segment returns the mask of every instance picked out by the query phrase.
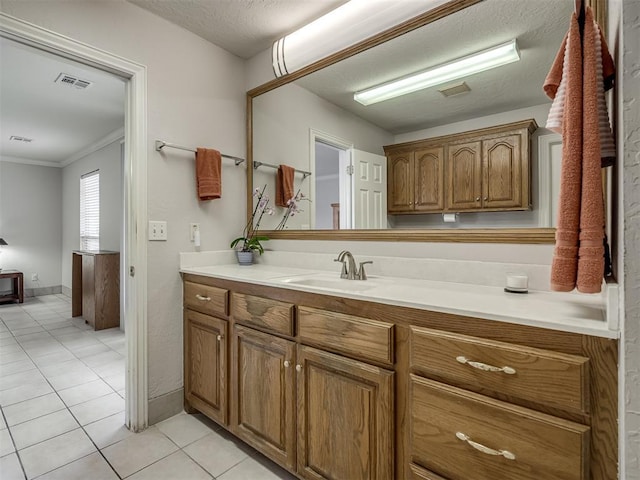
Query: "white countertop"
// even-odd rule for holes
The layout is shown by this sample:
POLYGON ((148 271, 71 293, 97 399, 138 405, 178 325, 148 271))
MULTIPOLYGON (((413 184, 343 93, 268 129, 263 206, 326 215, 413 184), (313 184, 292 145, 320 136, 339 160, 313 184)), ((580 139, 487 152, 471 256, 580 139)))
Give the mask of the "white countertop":
POLYGON ((602 296, 538 291, 530 291, 526 294, 507 293, 500 287, 393 277, 370 276, 366 281, 339 279, 339 272, 332 272, 257 264, 249 266, 240 266, 236 264, 224 264, 212 266, 184 266, 180 272, 314 293, 336 296, 445 313, 482 318, 498 321, 611 338, 618 338, 618 332, 607 327, 606 308, 602 296))

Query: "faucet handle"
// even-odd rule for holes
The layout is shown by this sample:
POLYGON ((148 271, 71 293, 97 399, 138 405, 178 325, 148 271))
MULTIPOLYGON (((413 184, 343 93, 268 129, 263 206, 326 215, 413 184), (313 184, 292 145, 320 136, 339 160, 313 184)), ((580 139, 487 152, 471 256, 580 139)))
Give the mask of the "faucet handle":
POLYGON ((357 278, 360 280, 366 280, 367 276, 364 267, 365 264, 373 264, 373 261, 366 261, 362 262, 359 262, 359 270, 357 274, 357 278))
POLYGON ((334 262, 338 262, 342 263, 342 269, 341 273, 340 278, 348 278, 347 265, 346 261, 340 258, 336 258, 335 260, 334 258, 334 262))

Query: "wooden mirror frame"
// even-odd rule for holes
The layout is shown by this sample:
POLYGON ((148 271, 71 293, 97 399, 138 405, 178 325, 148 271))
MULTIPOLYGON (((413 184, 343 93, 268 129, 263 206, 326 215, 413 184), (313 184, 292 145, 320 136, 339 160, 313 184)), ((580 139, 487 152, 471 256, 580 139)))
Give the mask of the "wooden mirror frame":
MULTIPOLYGON (((553 244, 555 240, 555 228, 525 228, 497 229, 435 229, 431 230, 409 229, 363 230, 267 230, 260 232, 272 239, 305 240, 334 240, 410 242, 475 243, 544 244, 553 244)), ((275 79, 248 91, 246 99, 247 159, 246 179, 247 183, 247 221, 250 221, 253 210, 253 115, 252 106, 253 98, 378 45, 475 4, 483 0, 452 0, 447 3, 366 40, 318 61, 290 74, 275 79)), ((583 0, 593 9, 595 18, 604 30, 606 23, 606 0, 583 0)))

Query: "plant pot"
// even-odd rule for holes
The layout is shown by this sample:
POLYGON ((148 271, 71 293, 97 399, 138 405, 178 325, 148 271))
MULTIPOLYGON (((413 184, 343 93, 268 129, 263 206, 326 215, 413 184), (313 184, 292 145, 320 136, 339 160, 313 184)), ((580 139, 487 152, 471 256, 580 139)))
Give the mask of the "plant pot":
POLYGON ((237 251, 236 254, 237 254, 238 264, 242 266, 251 265, 253 264, 253 252, 251 251, 237 251))

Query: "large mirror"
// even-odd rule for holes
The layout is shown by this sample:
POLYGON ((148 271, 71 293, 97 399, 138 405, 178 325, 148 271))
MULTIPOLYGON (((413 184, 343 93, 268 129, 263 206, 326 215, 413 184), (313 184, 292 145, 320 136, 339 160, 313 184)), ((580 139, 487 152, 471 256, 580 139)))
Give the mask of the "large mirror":
POLYGON ((248 199, 250 208, 255 200, 251 195, 255 187, 275 199, 276 170, 272 167, 283 163, 295 169, 293 190, 298 196, 297 211, 278 206, 273 216, 263 218, 260 228, 273 238, 368 239, 547 243, 553 241, 561 146, 560 136, 544 128, 551 103, 542 91, 542 84, 567 29, 570 16, 575 6, 574 0, 539 0, 516 2, 512 0, 458 0, 450 3, 447 18, 435 19, 424 14, 421 26, 343 59, 332 58, 304 70, 271 82, 248 93, 249 145, 248 199), (536 120, 537 126, 530 139, 530 172, 531 208, 518 211, 498 211, 407 214, 387 215, 386 160, 384 146, 478 130, 530 119, 536 120), (444 84, 367 106, 357 103, 352 96, 355 92, 512 41, 516 41, 520 56, 519 61, 444 84), (359 175, 359 164, 376 165, 375 175, 359 175), (470 90, 448 96, 446 90, 452 87, 470 90), (370 200, 377 193, 376 203, 370 200))

